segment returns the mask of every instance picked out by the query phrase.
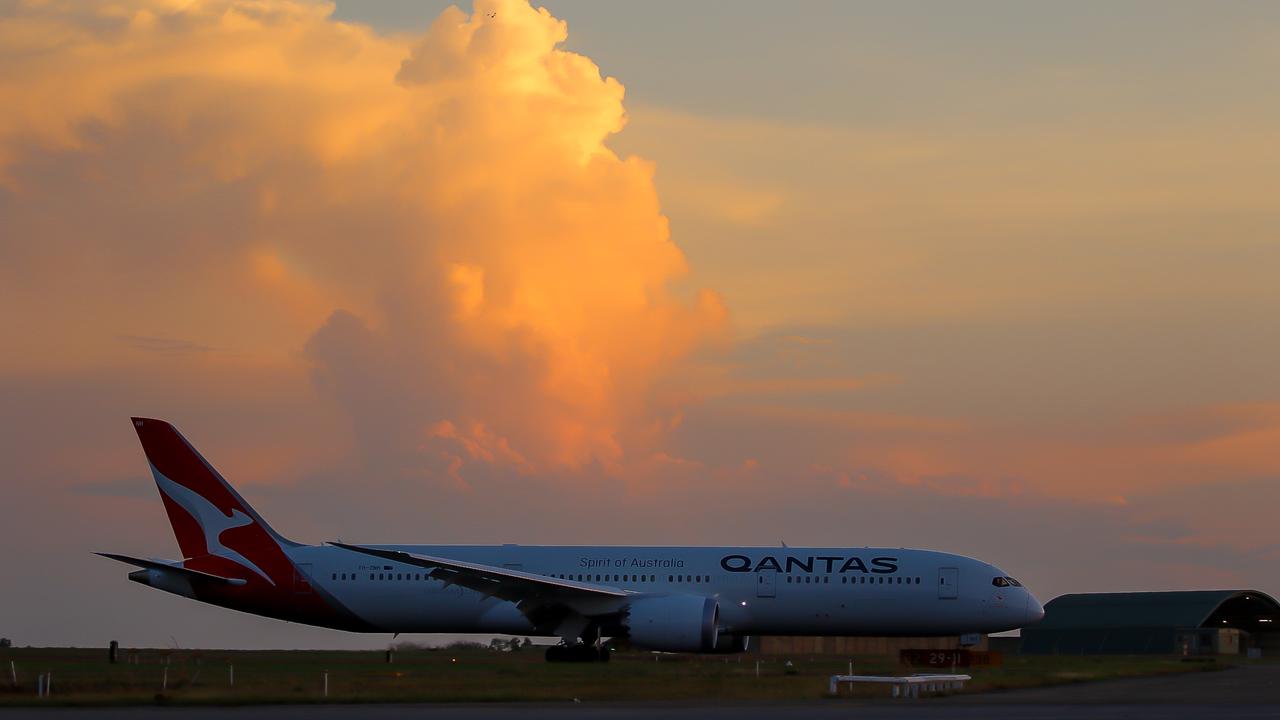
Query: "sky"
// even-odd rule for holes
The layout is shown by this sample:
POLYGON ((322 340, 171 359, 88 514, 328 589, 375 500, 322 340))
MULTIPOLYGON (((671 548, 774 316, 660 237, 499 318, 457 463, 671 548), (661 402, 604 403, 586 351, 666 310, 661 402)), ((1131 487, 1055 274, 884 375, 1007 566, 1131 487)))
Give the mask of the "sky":
POLYGON ((1018 577, 1043 600, 1071 592, 1234 587, 1280 593, 1273 517, 1280 488, 1280 98, 1267 90, 1280 68, 1280 5, 1251 2, 698 3, 477 0, 473 6, 421 1, 121 0, 110 3, 0 0, 0 514, 0 539, 12 558, 0 598, 0 634, 20 645, 381 648, 391 638, 306 628, 200 605, 125 581, 127 570, 92 551, 176 558, 177 549, 128 417, 170 419, 282 534, 302 542, 798 545, 924 547, 980 556, 1018 577))

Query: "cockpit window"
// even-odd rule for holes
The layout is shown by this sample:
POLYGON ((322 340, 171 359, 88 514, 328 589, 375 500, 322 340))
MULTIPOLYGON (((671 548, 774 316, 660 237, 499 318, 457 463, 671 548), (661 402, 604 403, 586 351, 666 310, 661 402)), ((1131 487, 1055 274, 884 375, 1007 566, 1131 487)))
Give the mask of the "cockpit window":
POLYGON ((1013 586, 1018 587, 1022 587, 1021 583, 1015 579, 1011 577, 1007 577, 1006 580, 1013 586))
POLYGON ((1007 579, 1003 577, 995 577, 992 582, 993 585, 997 587, 1006 587, 1010 585, 1007 579))

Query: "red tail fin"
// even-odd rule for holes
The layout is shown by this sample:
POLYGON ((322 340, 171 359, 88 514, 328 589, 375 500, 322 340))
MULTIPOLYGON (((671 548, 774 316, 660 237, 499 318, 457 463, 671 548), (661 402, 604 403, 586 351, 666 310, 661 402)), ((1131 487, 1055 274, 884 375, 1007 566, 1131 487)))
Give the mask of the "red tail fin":
POLYGON ((277 534, 194 448, 173 426, 164 421, 145 418, 132 418, 162 497, 163 502, 184 558, 199 559, 202 566, 239 567, 238 575, 252 581, 255 575, 274 585, 291 583, 294 569, 281 547, 295 545, 277 534))

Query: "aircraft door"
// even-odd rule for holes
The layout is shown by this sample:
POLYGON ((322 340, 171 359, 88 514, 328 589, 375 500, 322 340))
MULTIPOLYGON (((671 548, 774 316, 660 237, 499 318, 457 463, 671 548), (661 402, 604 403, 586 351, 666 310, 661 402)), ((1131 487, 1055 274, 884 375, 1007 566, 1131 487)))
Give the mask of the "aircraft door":
POLYGON ((958 598, 958 568, 949 567, 939 568, 938 583, 938 599, 954 599, 958 598))
POLYGON ((775 583, 777 572, 772 570, 765 570, 756 573, 757 597, 762 598, 771 598, 776 597, 776 585, 775 583))

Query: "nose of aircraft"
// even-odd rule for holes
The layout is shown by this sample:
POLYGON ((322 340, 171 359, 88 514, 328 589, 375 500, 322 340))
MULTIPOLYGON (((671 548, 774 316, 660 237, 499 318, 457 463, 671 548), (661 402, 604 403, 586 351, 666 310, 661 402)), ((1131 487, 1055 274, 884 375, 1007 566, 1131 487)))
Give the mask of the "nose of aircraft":
POLYGON ((1025 607, 1026 611, 1026 615, 1025 624, 1032 624, 1041 620, 1045 614, 1043 606, 1040 603, 1029 591, 1027 594, 1025 607))

